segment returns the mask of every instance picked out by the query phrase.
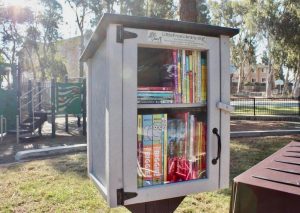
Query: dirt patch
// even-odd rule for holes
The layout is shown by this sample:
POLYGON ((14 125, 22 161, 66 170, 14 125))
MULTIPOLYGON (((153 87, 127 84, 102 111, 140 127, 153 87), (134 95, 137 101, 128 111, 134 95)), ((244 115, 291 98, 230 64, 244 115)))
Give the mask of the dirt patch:
POLYGON ((54 138, 51 137, 51 128, 52 128, 50 123, 46 122, 45 123, 42 130, 42 136, 33 140, 29 142, 20 142, 18 145, 16 142, 16 135, 6 135, 3 141, 4 142, 0 142, 0 164, 4 164, 11 163, 15 161, 15 154, 19 151, 46 148, 48 147, 63 146, 86 143, 86 137, 82 136, 82 128, 77 126, 77 119, 70 117, 69 120, 69 132, 65 132, 64 118, 56 118, 56 137, 54 138))
POLYGON ((232 120, 230 123, 231 132, 232 131, 250 131, 269 130, 274 130, 281 129, 279 130, 290 129, 299 129, 300 131, 300 124, 299 122, 279 121, 260 121, 242 120, 232 120))

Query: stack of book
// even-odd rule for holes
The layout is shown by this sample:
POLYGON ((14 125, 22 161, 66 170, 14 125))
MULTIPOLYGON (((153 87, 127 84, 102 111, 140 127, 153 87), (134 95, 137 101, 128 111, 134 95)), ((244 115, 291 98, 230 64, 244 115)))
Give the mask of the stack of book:
POLYGON ((174 49, 173 54, 174 75, 173 73, 174 79, 174 83, 175 103, 206 103, 207 94, 206 80, 207 82, 207 64, 206 53, 195 50, 178 50, 174 49))
POLYGON ((174 103, 174 95, 173 88, 171 87, 138 87, 137 100, 139 104, 167 104, 174 103))
POLYGON ((204 122, 198 121, 195 115, 185 112, 187 113, 178 113, 169 118, 167 114, 156 114, 138 115, 138 133, 137 135, 138 143, 137 147, 138 151, 137 155, 138 171, 138 187, 144 187, 153 185, 197 179, 205 177, 206 169, 206 125, 204 122))
POLYGON ((138 87, 138 104, 152 104, 175 103, 201 103, 206 104, 207 100, 207 53, 195 50, 173 49, 175 50, 170 51, 171 57, 172 57, 170 67, 167 71, 168 76, 171 76, 172 82, 172 87, 138 87))

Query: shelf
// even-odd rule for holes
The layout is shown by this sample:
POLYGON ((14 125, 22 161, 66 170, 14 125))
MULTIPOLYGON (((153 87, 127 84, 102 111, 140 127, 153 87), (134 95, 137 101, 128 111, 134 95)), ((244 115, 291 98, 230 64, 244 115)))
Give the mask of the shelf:
POLYGON ((193 103, 191 104, 138 104, 137 107, 138 109, 142 109, 157 108, 183 108, 200 107, 204 107, 206 106, 206 102, 205 104, 203 103, 193 103))

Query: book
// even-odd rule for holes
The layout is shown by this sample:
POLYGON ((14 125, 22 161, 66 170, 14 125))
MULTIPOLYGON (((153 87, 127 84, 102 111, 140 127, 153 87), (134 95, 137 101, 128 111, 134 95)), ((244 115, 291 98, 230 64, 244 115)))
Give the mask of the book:
POLYGON ((153 152, 152 148, 153 132, 153 117, 150 113, 149 115, 143 115, 143 144, 142 142, 143 149, 142 147, 143 153, 143 166, 142 164, 143 172, 143 186, 150 186, 152 185, 153 177, 153 152))
POLYGON ((160 184, 162 183, 162 148, 163 144, 162 137, 162 122, 163 114, 153 114, 153 185, 160 184))
POLYGON ((171 119, 167 121, 168 143, 167 162, 167 181, 170 182, 176 182, 177 178, 176 179, 177 161, 176 157, 177 153, 177 149, 176 130, 176 119, 171 119))
POLYGON ((143 87, 139 86, 138 89, 138 91, 157 91, 155 92, 160 91, 172 91, 175 89, 172 87, 157 87, 159 86, 155 87, 145 87, 147 86, 143 87))
POLYGON ((138 117, 137 141, 137 165, 137 182, 138 188, 142 187, 143 185, 143 170, 142 172, 143 158, 142 142, 143 136, 142 138, 143 132, 143 125, 142 121, 143 119, 142 115, 139 114, 138 117))
POLYGON ((168 130, 168 125, 167 120, 168 122, 168 118, 167 114, 163 114, 162 119, 162 140, 163 144, 162 148, 163 158, 162 178, 163 182, 167 182, 167 171, 168 171, 167 163, 168 157, 167 159, 168 149, 168 135, 167 128, 168 130))

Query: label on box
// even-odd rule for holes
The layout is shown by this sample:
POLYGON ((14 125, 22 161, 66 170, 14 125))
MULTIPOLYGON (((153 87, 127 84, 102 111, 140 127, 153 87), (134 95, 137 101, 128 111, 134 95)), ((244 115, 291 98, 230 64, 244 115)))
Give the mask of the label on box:
POLYGON ((170 32, 158 31, 148 30, 147 33, 147 41, 151 43, 161 44, 163 45, 167 45, 184 46, 196 48, 206 48, 207 46, 207 37, 203 36, 188 34, 170 32))

